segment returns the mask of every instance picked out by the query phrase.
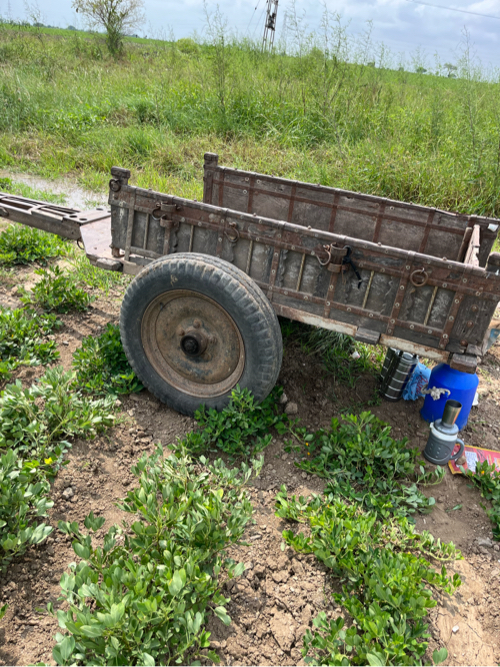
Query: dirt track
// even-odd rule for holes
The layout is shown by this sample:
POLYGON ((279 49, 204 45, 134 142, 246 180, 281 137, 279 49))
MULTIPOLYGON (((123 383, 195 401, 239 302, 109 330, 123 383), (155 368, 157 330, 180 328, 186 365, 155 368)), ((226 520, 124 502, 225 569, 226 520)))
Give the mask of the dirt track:
MULTIPOLYGON (((329 585, 325 572, 313 557, 296 556, 290 549, 281 550, 283 522, 275 517, 273 509, 276 491, 283 482, 291 492, 304 495, 322 490, 322 482, 296 468, 282 441, 276 438, 265 452, 265 465, 252 490, 256 522, 245 534, 250 546, 237 547, 231 555, 249 566, 242 578, 228 584, 227 591, 232 600, 228 610, 234 622, 229 628, 214 620, 211 625, 213 645, 222 657, 222 664, 252 664, 291 665, 301 663, 302 635, 320 609, 335 616, 339 612, 325 593, 329 585)), ((480 496, 463 478, 447 473, 443 483, 428 490, 438 501, 433 513, 417 520, 418 529, 428 529, 437 537, 453 541, 462 551, 465 559, 455 564, 464 584, 452 599, 443 599, 430 616, 432 637, 430 648, 446 645, 450 654, 446 664, 469 665, 493 665, 500 660, 500 552, 498 544, 490 548, 477 546, 477 538, 492 538, 489 521, 480 505, 480 496), (449 511, 460 503, 463 509, 449 511)), ((69 455, 70 464, 59 473, 53 486, 54 507, 50 516, 54 526, 59 519, 82 521, 91 509, 107 517, 106 527, 122 518, 113 503, 123 497, 133 480, 129 467, 141 453, 152 451, 157 441, 167 446, 193 427, 193 421, 168 409, 145 391, 123 399, 124 423, 94 442, 76 442, 69 455)), ((2 598, 10 607, 0 626, 0 664, 31 664, 42 661, 52 663, 51 652, 58 623, 37 609, 52 601, 56 608, 60 575, 75 556, 68 541, 55 531, 46 544, 17 562, 0 581, 2 598)), ((296 345, 287 345, 280 380, 289 401, 297 403, 299 418, 310 428, 328 425, 332 417, 347 408, 358 413, 374 395, 376 380, 371 376, 360 377, 355 390, 346 389, 324 371, 319 360, 306 356, 296 345)), ((464 435, 465 442, 500 450, 500 345, 488 353, 480 373, 480 404, 473 411, 464 435)), ((119 311, 120 293, 96 301, 87 314, 62 317, 64 328, 56 334, 62 364, 69 369, 73 352, 86 334, 99 334, 108 321, 116 321, 119 311)), ((371 410, 392 426, 396 437, 408 436, 412 445, 424 448, 429 427, 419 417, 419 403, 383 403, 371 410)), ((16 289, 0 285, 0 304, 11 307, 19 306, 16 289)), ((44 371, 40 368, 21 368, 15 375, 27 384, 44 371)), ((19 271, 19 283, 29 280, 28 270, 19 271)))

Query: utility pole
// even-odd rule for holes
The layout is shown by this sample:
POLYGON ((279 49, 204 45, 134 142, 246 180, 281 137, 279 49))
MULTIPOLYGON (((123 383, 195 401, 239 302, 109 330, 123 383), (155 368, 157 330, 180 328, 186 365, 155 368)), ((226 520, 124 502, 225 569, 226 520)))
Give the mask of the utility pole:
POLYGON ((267 0, 267 11, 263 38, 262 51, 272 51, 273 47, 275 34, 278 5, 278 0, 267 0))

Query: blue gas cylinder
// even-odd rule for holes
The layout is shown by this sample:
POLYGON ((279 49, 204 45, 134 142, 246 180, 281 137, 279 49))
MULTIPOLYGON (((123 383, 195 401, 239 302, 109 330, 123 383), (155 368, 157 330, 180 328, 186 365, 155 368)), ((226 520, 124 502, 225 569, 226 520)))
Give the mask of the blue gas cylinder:
POLYGON ((469 415, 479 382, 478 375, 463 372, 453 369, 448 364, 442 363, 432 369, 428 385, 429 390, 435 387, 449 390, 450 393, 442 393, 438 400, 434 400, 431 395, 426 395, 424 403, 420 413, 423 419, 429 422, 433 422, 443 417, 444 408, 447 400, 451 399, 457 401, 462 404, 462 408, 455 422, 459 430, 463 429, 467 423, 469 415))

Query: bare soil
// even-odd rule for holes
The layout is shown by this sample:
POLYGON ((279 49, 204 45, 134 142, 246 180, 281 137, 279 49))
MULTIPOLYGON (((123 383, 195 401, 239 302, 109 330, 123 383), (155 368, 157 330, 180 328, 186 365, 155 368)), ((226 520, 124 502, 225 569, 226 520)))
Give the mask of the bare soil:
MULTIPOLYGON (((313 557, 298 555, 288 548, 281 550, 284 522, 274 516, 274 498, 281 483, 294 493, 304 495, 322 491, 322 481, 295 468, 293 455, 284 451, 284 442, 277 437, 266 450, 264 470, 251 488, 255 522, 244 535, 249 545, 235 548, 230 555, 248 564, 244 576, 224 585, 231 602, 228 610, 234 622, 227 628, 214 618, 209 623, 213 645, 225 665, 302 665, 302 636, 320 610, 334 617, 340 613, 327 593, 330 585, 325 570, 313 557)), ((453 542, 462 550, 463 559, 452 566, 461 576, 463 584, 453 598, 443 597, 429 616, 432 638, 429 649, 446 646, 450 654, 446 664, 465 665, 494 665, 500 661, 500 546, 478 546, 478 538, 492 538, 490 523, 480 504, 480 494, 464 480, 448 471, 441 485, 427 489, 438 501, 432 514, 417 518, 417 528, 429 530, 436 537, 453 542)), ((152 452, 156 442, 168 446, 195 426, 193 420, 176 413, 145 392, 122 398, 123 423, 93 442, 76 441, 68 455, 69 464, 61 470, 53 484, 51 522, 55 527, 60 519, 81 522, 91 509, 107 518, 105 528, 123 518, 115 504, 135 482, 129 468, 142 452, 152 452), (62 494, 69 486, 74 493, 67 501, 62 494)), ((17 560, 0 580, 0 596, 10 607, 0 626, 0 664, 20 665, 40 662, 53 663, 51 652, 58 623, 43 611, 50 600, 57 609, 60 577, 74 557, 70 542, 56 530, 45 544, 17 560)), ((296 403, 302 423, 312 429, 329 424, 332 417, 346 410, 359 413, 376 393, 376 378, 368 374, 358 378, 354 390, 346 388, 325 372, 319 359, 306 355, 297 345, 287 344, 280 380, 289 401, 296 403)), ((480 401, 462 435, 467 443, 500 450, 500 347, 493 347, 480 370, 480 401)), ((85 335, 100 333, 108 321, 117 321, 121 294, 113 293, 96 301, 86 314, 62 316, 64 328, 55 335, 63 366, 70 368, 73 353, 85 335)), ((408 437, 412 446, 424 449, 429 428, 419 415, 422 399, 416 402, 383 402, 371 410, 379 417, 390 424, 396 437, 408 437)), ((18 307, 17 288, 0 283, 0 305, 18 307)), ((44 371, 39 368, 21 368, 15 376, 28 385, 44 371)), ((17 284, 28 282, 30 270, 20 269, 17 284)))

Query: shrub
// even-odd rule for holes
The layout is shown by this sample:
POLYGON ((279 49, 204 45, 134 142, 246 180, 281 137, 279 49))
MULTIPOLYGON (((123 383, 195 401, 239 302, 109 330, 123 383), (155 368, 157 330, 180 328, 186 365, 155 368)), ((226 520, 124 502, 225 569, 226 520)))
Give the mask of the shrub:
POLYGON ((467 477, 481 490, 481 496, 492 503, 491 509, 486 510, 491 521, 494 538, 500 541, 500 470, 496 469, 495 464, 488 464, 488 460, 477 464, 475 472, 467 471, 467 477))
POLYGON ((308 472, 320 475, 328 480, 328 490, 351 501, 356 501, 365 509, 373 510, 384 518, 396 514, 403 515, 430 511, 435 502, 434 498, 427 498, 418 487, 417 483, 437 484, 444 477, 444 470, 438 466, 435 473, 427 474, 422 466, 423 462, 417 458, 419 450, 407 448, 407 439, 396 440, 390 436, 391 428, 369 412, 364 412, 359 415, 346 415, 342 422, 336 418, 332 419, 331 428, 310 433, 304 428, 297 428, 295 434, 303 442, 299 447, 304 459, 297 465, 308 472), (408 480, 413 478, 415 482, 408 484, 408 480))
POLYGON ((76 386, 80 391, 99 395, 114 394, 127 394, 140 391, 143 387, 128 362, 121 342, 119 326, 108 323, 103 333, 97 337, 89 336, 83 339, 81 347, 76 350, 73 355, 73 367, 76 372, 76 386))
POLYGON ((92 438, 114 424, 116 420, 114 400, 110 397, 99 399, 91 399, 82 395, 74 389, 74 374, 65 371, 61 368, 54 368, 47 371, 37 383, 24 390, 20 381, 7 386, 0 394, 0 448, 14 448, 21 456, 30 457, 34 455, 40 457, 60 454, 60 448, 69 447, 68 438, 77 437, 92 438))
MULTIPOLYGON (((92 534, 103 526, 104 519, 89 515, 84 522, 89 534, 83 534, 76 523, 59 522, 60 529, 74 538, 73 547, 81 562, 70 564, 70 571, 61 578, 62 598, 69 606, 56 612, 63 633, 57 635, 53 656, 58 664, 128 665, 189 664, 200 650, 209 646, 209 633, 204 628, 209 613, 213 612, 226 624, 231 623, 224 606, 230 601, 221 594, 219 579, 224 571, 230 578, 242 573, 245 567, 226 558, 225 547, 239 541, 252 514, 252 507, 244 487, 253 470, 244 464, 240 471, 227 469, 220 460, 211 465, 202 456, 195 464, 182 449, 165 459, 159 447, 152 457, 143 456, 132 470, 139 478, 139 488, 129 491, 120 508, 134 517, 134 522, 123 530, 113 525, 105 535, 102 547, 93 545, 92 534)), ((259 471, 263 461, 253 463, 254 470, 259 471)))
MULTIPOLYGON (((452 545, 442 544, 426 532, 418 534, 407 518, 400 516, 380 521, 377 513, 364 511, 357 503, 351 504, 331 493, 306 499, 287 496, 284 486, 277 497, 277 516, 293 522, 307 523, 310 529, 310 537, 288 529, 283 532, 284 540, 300 553, 313 553, 326 567, 341 586, 341 593, 332 593, 336 604, 344 606, 349 628, 344 630, 344 618, 329 620, 323 612, 313 621, 314 630, 305 632, 303 654, 309 664, 331 665, 421 665, 428 646, 428 626, 424 621, 429 609, 437 605, 431 593, 440 589, 451 595, 461 583, 458 574, 448 577, 444 566, 437 572, 424 557, 445 561, 461 557, 452 545)), ((434 651, 434 661, 441 661, 447 657, 443 652, 434 651)))
POLYGON ((66 242, 54 235, 46 233, 34 228, 18 225, 11 225, 0 234, 0 265, 8 266, 38 262, 42 264, 46 264, 48 259, 64 254, 66 247, 66 242))
POLYGON ((25 295, 21 300, 26 304, 35 304, 49 312, 66 313, 72 311, 85 311, 89 306, 95 297, 93 297, 80 287, 73 275, 64 272, 57 266, 46 269, 39 269, 34 272, 43 277, 33 288, 31 293, 25 295))
POLYGON ((238 386, 232 393, 229 405, 219 412, 214 409, 207 410, 203 407, 194 414, 198 424, 198 429, 188 434, 183 442, 187 448, 189 452, 196 454, 210 450, 219 450, 232 456, 240 456, 247 457, 262 450, 273 440, 269 430, 273 426, 282 431, 286 430, 287 417, 279 414, 276 408, 282 388, 275 388, 272 393, 260 403, 255 403, 253 396, 248 389, 241 390, 238 386))
POLYGON ((39 519, 47 516, 47 510, 54 504, 49 498, 50 485, 45 477, 36 480, 37 462, 24 462, 13 450, 9 449, 0 458, 0 568, 4 571, 14 556, 24 553, 29 546, 39 544, 51 533, 52 528, 44 523, 40 523, 39 519))
POLYGON ((15 368, 22 364, 29 365, 35 365, 51 363, 57 359, 59 355, 54 341, 47 340, 47 336, 61 324, 54 315, 36 315, 33 310, 20 309, 10 310, 0 307, 0 379, 8 379, 15 368))

